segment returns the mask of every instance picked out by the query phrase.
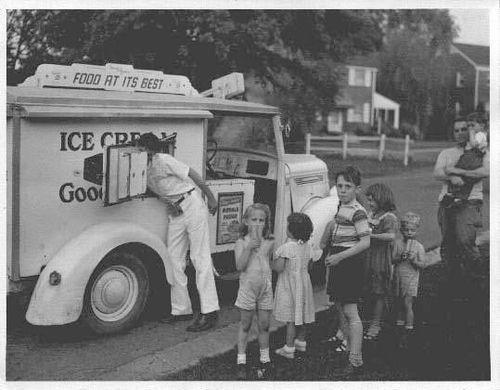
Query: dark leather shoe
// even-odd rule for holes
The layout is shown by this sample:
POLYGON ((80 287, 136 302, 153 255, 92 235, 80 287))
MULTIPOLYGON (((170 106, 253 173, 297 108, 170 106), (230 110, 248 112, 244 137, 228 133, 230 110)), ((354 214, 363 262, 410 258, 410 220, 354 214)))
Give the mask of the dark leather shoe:
POLYGON ((358 376, 362 374, 363 372, 363 366, 356 367, 354 366, 350 363, 347 364, 347 365, 339 369, 335 369, 331 374, 330 376, 334 378, 341 378, 358 376))
POLYGON ((187 331, 192 332, 198 332, 202 331, 207 330, 214 327, 216 325, 217 319, 217 312, 213 312, 205 314, 201 314, 195 322, 191 325, 187 327, 187 331))
POLYGON ((196 316, 194 320, 186 329, 188 331, 195 331, 192 329, 196 329, 199 325, 199 322, 201 317, 201 313, 200 315, 196 316))
POLYGON ((190 320, 193 318, 193 314, 187 314, 185 315, 170 315, 164 318, 160 319, 160 322, 165 323, 171 324, 177 322, 190 320))

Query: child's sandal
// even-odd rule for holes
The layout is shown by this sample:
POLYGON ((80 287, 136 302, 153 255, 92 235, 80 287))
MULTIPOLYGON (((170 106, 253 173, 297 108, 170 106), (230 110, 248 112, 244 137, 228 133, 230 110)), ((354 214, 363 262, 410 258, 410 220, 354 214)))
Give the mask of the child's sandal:
POLYGON ((276 354, 284 357, 288 359, 294 359, 294 349, 293 349, 290 351, 287 347, 286 345, 276 350, 275 351, 276 354))
POLYGON ((345 340, 341 340, 339 344, 335 349, 335 352, 342 353, 347 351, 347 341, 345 340))
POLYGON ((369 341, 374 341, 372 342, 378 341, 379 335, 379 333, 374 334, 366 333, 363 337, 364 340, 369 341))

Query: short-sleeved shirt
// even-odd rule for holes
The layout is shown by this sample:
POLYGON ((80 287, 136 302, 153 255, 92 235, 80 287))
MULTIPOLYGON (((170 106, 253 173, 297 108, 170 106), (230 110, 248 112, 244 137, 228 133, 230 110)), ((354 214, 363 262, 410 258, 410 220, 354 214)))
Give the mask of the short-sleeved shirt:
POLYGON ((333 221, 330 221, 327 225, 320 244, 322 248, 329 246, 351 247, 357 244, 357 243, 362 237, 370 235, 370 229, 367 222, 367 214, 365 209, 356 199, 347 204, 341 204, 337 213, 333 221))
POLYGON ((147 183, 149 189, 159 196, 171 196, 181 194, 191 190, 195 185, 189 177, 189 166, 168 154, 163 153, 160 153, 153 155, 152 160, 148 166, 147 183))
MULTIPOLYGON (((455 167, 464 151, 464 149, 460 147, 456 147, 443 150, 439 155, 436 162, 435 168, 440 168, 442 169, 455 167)), ((472 185, 472 189, 469 195, 468 199, 471 200, 476 199, 483 200, 483 182, 484 181, 480 180, 472 185)), ((448 182, 444 182, 441 191, 439 195, 439 201, 441 201, 445 194, 449 193, 448 182)), ((489 167, 489 153, 487 150, 483 157, 483 167, 489 167)))

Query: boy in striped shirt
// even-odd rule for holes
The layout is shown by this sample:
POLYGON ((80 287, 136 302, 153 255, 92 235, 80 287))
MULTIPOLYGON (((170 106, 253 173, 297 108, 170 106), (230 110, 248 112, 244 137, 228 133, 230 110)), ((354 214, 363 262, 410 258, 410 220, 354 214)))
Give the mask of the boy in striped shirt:
POLYGON ((327 289, 330 300, 334 300, 339 313, 340 326, 343 334, 347 336, 347 349, 349 353, 349 361, 346 367, 333 373, 333 377, 354 375, 360 372, 363 364, 362 355, 362 338, 363 330, 357 305, 362 293, 364 251, 370 247, 370 230, 366 210, 356 199, 356 195, 361 183, 361 174, 356 167, 349 166, 336 175, 336 184, 339 201, 339 207, 334 219, 327 225, 320 244, 322 249, 327 249, 328 253, 325 259, 326 266, 330 268, 327 289))

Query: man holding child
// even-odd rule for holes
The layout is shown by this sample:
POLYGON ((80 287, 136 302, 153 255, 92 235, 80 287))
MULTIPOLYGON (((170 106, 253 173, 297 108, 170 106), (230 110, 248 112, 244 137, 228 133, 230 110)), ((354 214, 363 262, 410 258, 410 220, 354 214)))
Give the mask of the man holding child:
POLYGON ((478 272, 481 257, 476 242, 477 233, 482 224, 483 184, 483 179, 489 177, 489 153, 486 149, 482 155, 482 163, 478 167, 458 168, 460 159, 472 148, 475 135, 482 130, 480 124, 475 121, 468 121, 463 118, 457 118, 454 123, 454 138, 456 142, 456 146, 441 151, 437 159, 434 170, 434 177, 443 183, 439 198, 438 220, 442 233, 441 256, 447 269, 448 277, 448 293, 453 298, 457 298, 466 291, 463 282, 468 280, 478 272), (465 196, 457 197, 453 188, 465 186, 467 182, 473 182, 469 193, 465 196))

